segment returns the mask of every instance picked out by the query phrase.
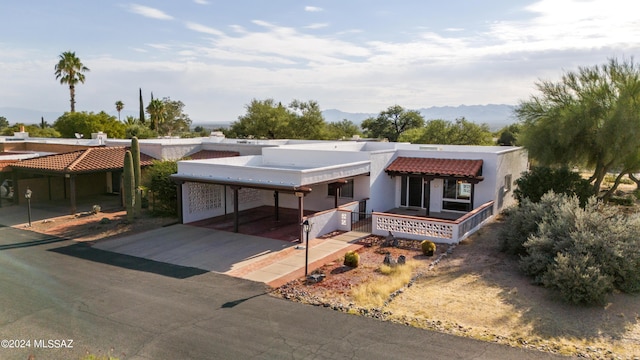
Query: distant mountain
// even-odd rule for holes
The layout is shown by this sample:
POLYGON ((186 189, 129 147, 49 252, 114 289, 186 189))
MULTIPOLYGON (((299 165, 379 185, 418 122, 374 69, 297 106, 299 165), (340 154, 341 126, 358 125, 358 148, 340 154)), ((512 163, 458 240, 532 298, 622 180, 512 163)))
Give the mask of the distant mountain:
POLYGON ((47 111, 40 111, 21 108, 5 107, 0 107, 0 116, 4 117, 8 120, 10 124, 19 123, 23 123, 28 125, 33 124, 40 124, 42 116, 44 120, 51 124, 59 117, 64 114, 63 112, 47 111))
MULTIPOLYGON (((468 105, 433 107, 416 109, 422 114, 426 120, 437 119, 442 119, 450 121, 463 117, 469 121, 479 124, 486 123, 493 130, 497 130, 505 126, 517 122, 513 113, 515 106, 503 104, 490 104, 488 105, 468 105)), ((11 124, 19 122, 27 124, 39 124, 42 116, 50 125, 64 112, 40 111, 20 108, 4 107, 0 107, 0 116, 4 116, 11 124)), ((324 118, 327 122, 337 122, 347 119, 359 125, 364 120, 370 117, 376 117, 379 113, 352 113, 346 112, 336 109, 329 109, 322 111, 324 118)), ((206 128, 212 128, 227 127, 231 123, 220 122, 216 123, 204 122, 193 122, 192 127, 200 125, 206 128)), ((122 119, 129 115, 137 117, 137 113, 130 110, 128 111, 124 110, 121 115, 122 119)), ((118 116, 115 112, 111 115, 118 116)))
MULTIPOLYGON (((426 120, 441 119, 451 121, 463 117, 467 120, 478 124, 487 123, 492 130, 496 130, 513 123, 517 121, 514 115, 514 110, 515 106, 503 104, 490 104, 488 105, 469 105, 433 107, 417 109, 426 120)), ((338 122, 346 119, 358 124, 370 117, 376 117, 379 113, 351 113, 345 112, 335 109, 331 109, 321 112, 327 122, 338 122)))

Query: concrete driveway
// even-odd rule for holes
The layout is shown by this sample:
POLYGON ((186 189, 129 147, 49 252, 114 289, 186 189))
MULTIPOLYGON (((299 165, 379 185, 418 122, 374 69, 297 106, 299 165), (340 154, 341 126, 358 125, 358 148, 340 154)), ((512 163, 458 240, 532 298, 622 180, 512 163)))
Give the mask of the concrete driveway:
MULTIPOLYGON (((272 286, 278 286, 304 274, 305 258, 305 250, 299 248, 297 243, 188 225, 175 225, 113 239, 108 239, 97 242, 93 247, 103 250, 170 264, 200 269, 265 283, 272 286)), ((312 239, 308 258, 310 271, 324 264, 328 259, 332 260, 345 251, 359 246, 351 243, 367 234, 348 233, 333 239, 312 239)))
POLYGON ((109 239, 97 242, 94 246, 99 249, 177 265, 192 267, 219 273, 225 273, 242 268, 258 261, 270 254, 295 246, 296 244, 283 241, 210 229, 187 225, 175 225, 113 239, 109 239))

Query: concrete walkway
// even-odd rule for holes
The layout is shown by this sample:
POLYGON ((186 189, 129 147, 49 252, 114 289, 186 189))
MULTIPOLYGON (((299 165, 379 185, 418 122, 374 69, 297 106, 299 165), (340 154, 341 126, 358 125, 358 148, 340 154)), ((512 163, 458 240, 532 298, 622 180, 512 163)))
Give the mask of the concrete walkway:
MULTIPOLYGON (((306 252, 294 243, 254 236, 216 230, 187 225, 176 225, 113 239, 108 239, 97 242, 94 246, 99 249, 171 264, 197 268, 264 283, 276 287, 304 275, 305 260, 306 252)), ((309 256, 309 272, 342 256, 346 251, 359 248, 354 242, 369 234, 352 232, 343 234, 331 239, 314 239, 310 241, 309 256)))

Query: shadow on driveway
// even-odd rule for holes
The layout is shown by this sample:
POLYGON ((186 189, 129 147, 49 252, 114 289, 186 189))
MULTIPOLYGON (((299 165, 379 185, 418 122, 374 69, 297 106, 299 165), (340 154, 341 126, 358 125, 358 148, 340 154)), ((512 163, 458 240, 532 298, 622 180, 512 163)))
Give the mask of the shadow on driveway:
POLYGON ((184 279, 207 273, 208 271, 196 268, 170 264, 113 252, 97 249, 81 242, 76 244, 48 250, 50 251, 83 259, 133 270, 147 272, 178 279, 184 279))

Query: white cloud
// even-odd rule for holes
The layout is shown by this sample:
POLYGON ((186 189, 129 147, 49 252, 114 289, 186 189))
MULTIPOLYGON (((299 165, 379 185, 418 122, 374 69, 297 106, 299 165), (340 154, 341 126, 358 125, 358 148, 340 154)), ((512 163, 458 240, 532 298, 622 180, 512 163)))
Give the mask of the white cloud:
POLYGON ((171 46, 167 44, 155 43, 150 43, 145 45, 155 49, 162 50, 170 50, 171 48, 171 46))
POLYGON ((136 4, 131 4, 127 7, 130 12, 150 18, 162 20, 171 20, 174 18, 161 10, 150 7, 145 6, 136 4))
POLYGON ((323 11, 323 9, 319 7, 311 6, 305 6, 304 10, 308 12, 319 12, 323 11))
POLYGON ((220 36, 224 35, 222 32, 216 29, 200 24, 193 22, 186 22, 185 25, 187 28, 194 31, 212 35, 220 36))
POLYGON ((205 0, 194 0, 194 3, 201 5, 208 5, 209 3, 209 1, 205 0))
POLYGON ((305 26, 305 28, 310 29, 316 29, 325 28, 329 26, 329 24, 325 23, 316 23, 312 24, 305 26))

